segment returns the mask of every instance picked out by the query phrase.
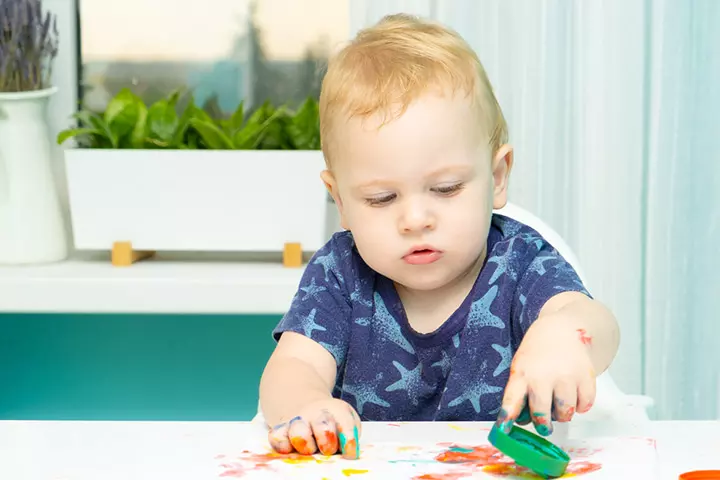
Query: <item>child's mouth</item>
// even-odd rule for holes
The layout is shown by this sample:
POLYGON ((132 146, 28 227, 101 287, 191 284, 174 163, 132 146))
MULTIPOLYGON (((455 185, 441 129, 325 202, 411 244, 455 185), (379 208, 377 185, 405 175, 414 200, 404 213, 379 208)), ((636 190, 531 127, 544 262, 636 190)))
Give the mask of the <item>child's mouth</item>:
POLYGON ((440 251, 430 248, 416 248, 411 251, 403 257, 406 263, 413 265, 424 265, 428 264, 433 263, 439 259, 442 255, 440 251))

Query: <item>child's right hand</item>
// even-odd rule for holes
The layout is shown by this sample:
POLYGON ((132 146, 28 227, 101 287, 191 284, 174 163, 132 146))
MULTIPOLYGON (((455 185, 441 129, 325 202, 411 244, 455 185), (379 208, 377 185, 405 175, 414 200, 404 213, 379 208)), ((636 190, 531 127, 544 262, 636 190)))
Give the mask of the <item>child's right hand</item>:
POLYGON ((358 459, 360 450, 359 439, 361 428, 360 418, 352 407, 344 401, 332 398, 312 402, 300 409, 294 417, 271 428, 268 435, 269 442, 273 449, 279 453, 290 453, 294 451, 304 455, 312 455, 318 451, 324 455, 332 455, 340 451, 345 459, 358 459))

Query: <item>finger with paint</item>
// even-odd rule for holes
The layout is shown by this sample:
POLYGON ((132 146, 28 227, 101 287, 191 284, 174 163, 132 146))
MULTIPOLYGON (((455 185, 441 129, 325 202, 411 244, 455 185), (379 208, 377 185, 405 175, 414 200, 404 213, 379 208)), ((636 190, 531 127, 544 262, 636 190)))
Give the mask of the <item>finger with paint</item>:
POLYGON ((555 387, 553 403, 553 410, 554 414, 553 419, 562 422, 570 422, 572 419, 576 411, 577 395, 577 386, 572 382, 566 381, 562 381, 555 387))
POLYGON ((528 387, 528 404, 531 415, 531 418, 537 432, 543 436, 547 436, 551 434, 553 430, 553 425, 551 420, 552 398, 552 388, 544 384, 541 384, 528 387))
POLYGON ((593 372, 589 372, 587 376, 582 376, 577 389, 577 402, 576 411, 579 413, 586 413, 591 409, 596 397, 596 378, 593 372))
POLYGON ((348 405, 347 410, 339 412, 334 416, 337 424, 338 437, 343 458, 348 459, 358 459, 360 455, 360 420, 353 408, 348 405))
POLYGON ((529 424, 532 420, 531 419, 529 408, 526 402, 525 405, 517 419, 516 422, 519 425, 525 425, 529 424))
POLYGON ((268 435, 268 439, 271 446, 277 453, 286 454, 293 452, 293 447, 289 440, 288 434, 289 426, 287 422, 283 422, 270 428, 268 435))
POLYGON ((317 450, 317 446, 310 425, 301 417, 297 416, 289 422, 288 437, 291 444, 298 453, 304 455, 313 455, 317 450))
POLYGON ((311 422, 311 426, 319 452, 326 456, 331 456, 338 452, 339 445, 337 433, 337 427, 334 419, 328 410, 324 409, 319 416, 317 416, 315 420, 311 422))
POLYGON ((509 433, 513 425, 519 418, 526 405, 527 392, 528 390, 527 383, 522 375, 515 375, 511 374, 505 389, 502 404, 495 424, 505 433, 509 433))

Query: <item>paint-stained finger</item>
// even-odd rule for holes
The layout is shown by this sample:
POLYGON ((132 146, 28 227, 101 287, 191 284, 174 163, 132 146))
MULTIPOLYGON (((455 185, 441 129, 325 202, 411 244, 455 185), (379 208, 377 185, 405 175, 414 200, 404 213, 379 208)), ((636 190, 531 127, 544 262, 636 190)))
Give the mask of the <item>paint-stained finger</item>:
POLYGON ((360 443, 359 422, 356 421, 356 416, 353 412, 352 408, 348 406, 346 409, 340 409, 334 412, 334 416, 336 423, 340 447, 343 458, 348 459, 358 459, 360 455, 360 443))
POLYGON ((518 419, 526 403, 527 384, 523 376, 511 376, 506 386, 501 408, 496 421, 497 427, 506 433, 510 431, 514 422, 518 419))
POLYGON ((320 415, 315 418, 311 423, 311 426, 318 449, 322 455, 331 456, 338 452, 339 444, 337 434, 337 428, 333 417, 327 410, 323 410, 320 415))
POLYGON ((360 436, 362 435, 362 422, 359 416, 356 411, 352 406, 348 405, 348 409, 350 412, 352 416, 356 426, 358 427, 358 431, 360 436))
POLYGON ((531 418, 530 414, 529 407, 526 403, 525 406, 522 410, 516 421, 517 425, 526 425, 530 423, 531 422, 531 418))
POLYGON ((550 386, 536 385, 528 387, 528 402, 532 420, 536 430, 540 435, 547 436, 552 433, 553 427, 551 418, 552 400, 552 389, 550 386))
POLYGON ((309 424, 302 417, 294 417, 289 423, 289 428, 288 435, 290 442, 295 450, 302 455, 309 455, 313 454, 318 450, 309 424))
POLYGON ((592 375, 588 375, 582 378, 577 388, 577 402, 576 411, 579 413, 586 413, 591 409, 596 397, 596 378, 592 375))
POLYGON ((553 402, 554 420, 561 422, 567 422, 571 421, 576 411, 577 395, 577 388, 575 384, 565 381, 561 381, 556 386, 553 395, 553 402))
POLYGON ((283 454, 291 453, 293 449, 288 437, 288 433, 289 427, 287 422, 283 422, 270 428, 268 434, 268 438, 271 448, 277 452, 283 454))

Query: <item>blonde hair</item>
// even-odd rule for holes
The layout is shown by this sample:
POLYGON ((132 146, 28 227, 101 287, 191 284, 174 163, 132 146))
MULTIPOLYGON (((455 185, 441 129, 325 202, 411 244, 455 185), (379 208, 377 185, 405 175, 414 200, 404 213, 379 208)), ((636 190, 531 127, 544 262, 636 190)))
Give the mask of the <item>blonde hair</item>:
POLYGON ((403 14, 385 16, 374 26, 361 30, 353 40, 330 59, 322 84, 319 104, 322 147, 326 160, 330 164, 333 157, 333 131, 339 120, 381 114, 386 122, 400 116, 412 102, 432 88, 462 92, 470 97, 479 114, 481 126, 488 134, 493 156, 508 139, 507 124, 479 58, 469 45, 455 32, 441 25, 403 14))

